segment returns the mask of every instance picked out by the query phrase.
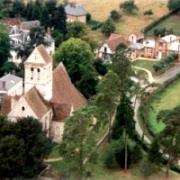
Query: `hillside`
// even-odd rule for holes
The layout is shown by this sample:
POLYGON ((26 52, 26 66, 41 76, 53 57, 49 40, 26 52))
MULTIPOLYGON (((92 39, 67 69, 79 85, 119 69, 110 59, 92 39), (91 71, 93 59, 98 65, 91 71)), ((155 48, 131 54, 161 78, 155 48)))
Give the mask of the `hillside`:
MULTIPOLYGON (((117 30, 117 32, 125 34, 132 32, 136 32, 139 31, 154 20, 160 17, 168 12, 168 10, 166 6, 167 0, 135 0, 136 5, 138 6, 139 10, 136 15, 127 15, 123 14, 123 18, 116 24, 117 30), (143 13, 144 11, 148 10, 151 9, 155 13, 150 17, 144 16, 143 13)), ((111 11, 111 10, 115 9, 119 10, 119 4, 125 0, 77 0, 74 2, 84 5, 85 8, 92 14, 93 18, 98 20, 103 21, 108 17, 111 11)))

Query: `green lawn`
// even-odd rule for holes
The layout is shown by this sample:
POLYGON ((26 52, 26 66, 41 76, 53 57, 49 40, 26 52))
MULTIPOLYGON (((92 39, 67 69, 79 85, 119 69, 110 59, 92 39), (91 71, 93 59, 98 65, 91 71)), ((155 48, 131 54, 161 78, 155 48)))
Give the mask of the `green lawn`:
POLYGON ((149 31, 147 32, 147 36, 148 35, 152 36, 155 29, 160 28, 172 29, 174 34, 179 35, 180 35, 180 15, 174 15, 165 20, 160 23, 149 31))
POLYGON ((161 122, 157 122, 157 117, 158 113, 162 110, 165 110, 172 109, 177 106, 180 105, 180 94, 179 96, 180 90, 180 79, 179 79, 175 81, 169 86, 165 89, 159 94, 153 98, 153 100, 150 105, 151 108, 152 106, 152 109, 150 109, 148 115, 147 113, 147 118, 151 131, 155 133, 160 133, 158 132, 162 131, 165 126, 165 124, 161 122))
POLYGON ((133 64, 131 65, 141 67, 146 69, 152 72, 153 73, 154 73, 153 66, 155 63, 155 61, 145 60, 137 60, 131 63, 133 64))

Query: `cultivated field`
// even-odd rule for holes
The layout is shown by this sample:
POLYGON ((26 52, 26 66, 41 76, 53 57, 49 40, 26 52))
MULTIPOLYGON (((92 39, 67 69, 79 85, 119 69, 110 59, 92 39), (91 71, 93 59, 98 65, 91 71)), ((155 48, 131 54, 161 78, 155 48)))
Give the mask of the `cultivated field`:
MULTIPOLYGON (((117 32, 125 34, 132 32, 138 32, 144 28, 147 25, 154 20, 160 17, 168 12, 168 10, 166 7, 167 0, 135 0, 136 5, 138 6, 139 10, 136 15, 123 15, 123 17, 116 26, 117 26, 117 32), (155 14, 149 17, 143 15, 144 10, 150 10, 148 9, 152 9, 154 13, 155 14)), ((119 4, 125 0, 75 0, 75 2, 84 5, 85 8, 92 14, 93 18, 98 20, 103 21, 109 16, 111 10, 115 9, 119 10, 119 4)))

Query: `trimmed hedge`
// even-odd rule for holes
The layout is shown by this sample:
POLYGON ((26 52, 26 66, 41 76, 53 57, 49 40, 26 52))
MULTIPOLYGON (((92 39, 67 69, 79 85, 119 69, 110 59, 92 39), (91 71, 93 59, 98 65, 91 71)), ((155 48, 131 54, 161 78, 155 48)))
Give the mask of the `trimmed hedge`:
POLYGON ((172 15, 175 14, 180 11, 180 8, 178 8, 174 10, 169 12, 169 13, 165 15, 154 21, 144 28, 143 32, 146 33, 156 26, 157 25, 168 18, 172 15))

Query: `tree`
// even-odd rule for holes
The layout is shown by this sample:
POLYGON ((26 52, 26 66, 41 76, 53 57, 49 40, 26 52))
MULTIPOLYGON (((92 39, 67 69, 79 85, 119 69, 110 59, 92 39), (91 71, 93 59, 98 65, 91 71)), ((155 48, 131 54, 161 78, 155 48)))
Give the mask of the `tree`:
POLYGON ((8 119, 4 117, 0 117, 0 174, 0 178, 10 178, 29 177, 33 177, 39 174, 43 167, 43 161, 47 156, 50 153, 52 145, 50 139, 46 137, 46 133, 42 129, 41 123, 37 120, 30 117, 18 119, 16 123, 8 121, 8 119))
POLYGON ((112 60, 111 70, 117 74, 119 78, 119 83, 120 91, 121 95, 130 90, 130 81, 131 83, 130 76, 132 75, 132 71, 131 64, 127 56, 128 50, 126 45, 124 44, 120 44, 116 50, 116 52, 113 57, 112 60))
POLYGON ((113 22, 110 18, 106 20, 102 26, 101 30, 104 35, 107 36, 108 36, 115 31, 115 27, 113 22))
POLYGON ((124 10, 125 12, 130 13, 134 13, 135 10, 138 10, 138 7, 135 5, 134 0, 129 0, 127 1, 126 1, 120 4, 120 8, 124 10))
POLYGON ((117 106, 117 110, 115 122, 112 129, 112 139, 118 140, 121 136, 123 136, 124 142, 124 148, 125 152, 124 159, 125 157, 124 164, 125 164, 124 166, 125 170, 127 170, 128 160, 128 139, 129 137, 133 138, 135 134, 135 122, 133 118, 134 116, 134 111, 133 111, 131 103, 127 95, 123 94, 121 98, 121 101, 118 107, 117 106))
POLYGON ((109 128, 108 139, 110 142, 111 138, 111 128, 115 117, 116 111, 117 106, 120 99, 119 92, 119 85, 118 87, 119 81, 118 76, 113 71, 109 71, 102 79, 99 83, 97 87, 98 91, 98 94, 96 100, 96 105, 98 108, 99 115, 99 119, 101 119, 101 123, 105 124, 108 123, 108 130, 109 128), (102 121, 103 119, 104 121, 104 122, 102 121))
POLYGON ((68 178, 73 177, 73 179, 79 179, 81 180, 85 176, 86 168, 84 161, 87 156, 91 152, 95 145, 94 133, 92 128, 93 122, 93 109, 92 107, 88 107, 81 110, 75 112, 67 121, 65 125, 65 128, 63 136, 63 140, 61 144, 60 145, 60 152, 63 157, 63 159, 67 164, 67 169, 66 169, 68 178))
POLYGON ((121 16, 117 10, 112 10, 110 16, 114 21, 118 21, 121 17, 121 16))
POLYGON ((175 10, 180 8, 180 1, 178 0, 169 0, 168 3, 168 5, 167 5, 170 11, 175 10))
POLYGON ((25 6, 24 2, 23 2, 19 0, 14 0, 16 1, 13 1, 12 6, 11 10, 12 9, 10 13, 14 16, 23 16, 25 13, 25 6))
POLYGON ((94 56, 90 47, 86 42, 80 39, 74 38, 70 38, 70 39, 62 43, 59 47, 55 55, 55 60, 57 63, 61 62, 65 65, 73 83, 74 83, 87 98, 95 94, 96 90, 95 91, 95 87, 97 83, 97 75, 94 67, 93 66, 93 62, 94 56))
POLYGON ((159 135, 157 140, 161 146, 163 154, 167 156, 166 173, 166 177, 169 177, 169 170, 171 166, 179 160, 180 156, 180 145, 179 147, 180 139, 180 119, 179 121, 180 113, 180 105, 172 110, 165 111, 161 111, 158 116, 158 120, 160 120, 167 124, 166 125, 165 129, 159 135))
POLYGON ((1 26, 0 27, 0 71, 1 75, 3 73, 1 69, 3 65, 8 59, 8 58, 10 55, 10 41, 9 37, 8 32, 5 27, 1 26))

